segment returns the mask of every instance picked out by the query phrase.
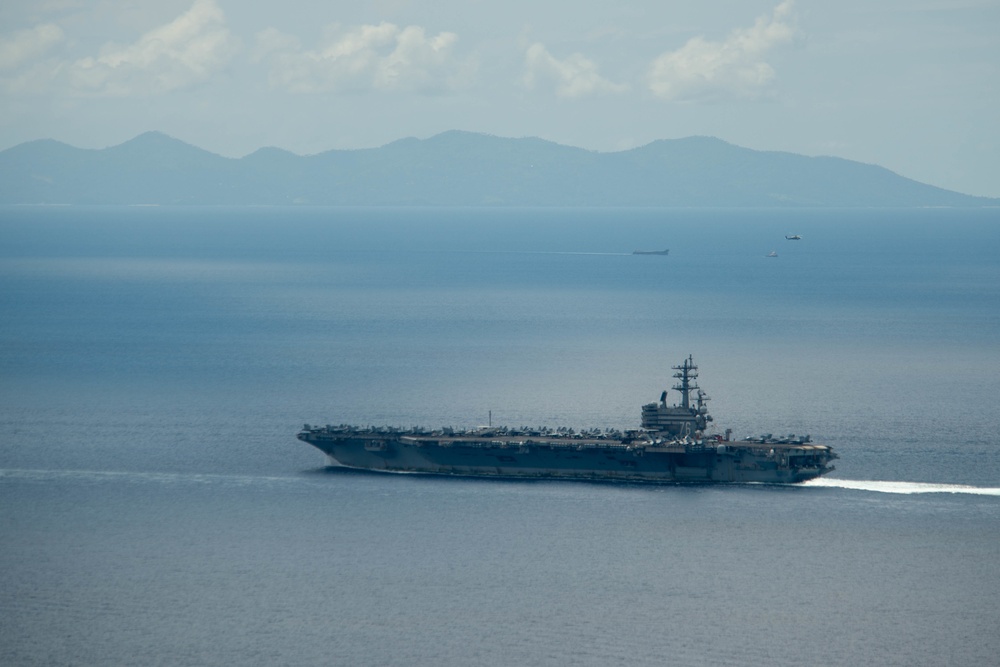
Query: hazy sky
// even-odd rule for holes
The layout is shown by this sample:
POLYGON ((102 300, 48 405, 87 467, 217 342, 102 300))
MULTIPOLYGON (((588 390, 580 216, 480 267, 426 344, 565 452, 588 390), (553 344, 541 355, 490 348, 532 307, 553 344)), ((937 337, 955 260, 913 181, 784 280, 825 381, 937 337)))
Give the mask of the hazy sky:
POLYGON ((278 146, 303 155, 335 148, 375 147, 406 136, 425 138, 452 128, 512 137, 531 136, 600 151, 622 150, 665 138, 708 134, 748 148, 834 156, 878 164, 910 178, 971 194, 1000 196, 1000 0, 382 0, 342 2, 331 0, 7 0, 0 7, 0 149, 38 138, 54 138, 80 147, 97 148, 120 143, 146 130, 158 130, 217 153, 237 158, 263 146, 278 146))

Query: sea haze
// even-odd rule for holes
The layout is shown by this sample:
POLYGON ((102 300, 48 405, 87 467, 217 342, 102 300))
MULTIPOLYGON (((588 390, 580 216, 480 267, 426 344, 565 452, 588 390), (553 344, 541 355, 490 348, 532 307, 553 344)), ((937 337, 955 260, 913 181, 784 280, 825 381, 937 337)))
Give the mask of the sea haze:
POLYGON ((1000 650, 1000 413, 1000 215, 995 209, 805 210, 58 207, 0 209, 0 574, 0 663, 15 665, 104 664, 662 664, 666 655, 679 664, 990 664, 1000 650), (801 486, 692 487, 468 480, 327 469, 321 454, 293 437, 303 422, 443 426, 493 424, 628 428, 638 425, 640 406, 674 383, 670 367, 693 354, 720 432, 809 434, 842 455, 832 476, 801 486), (632 251, 667 249, 670 256, 635 256, 632 251))

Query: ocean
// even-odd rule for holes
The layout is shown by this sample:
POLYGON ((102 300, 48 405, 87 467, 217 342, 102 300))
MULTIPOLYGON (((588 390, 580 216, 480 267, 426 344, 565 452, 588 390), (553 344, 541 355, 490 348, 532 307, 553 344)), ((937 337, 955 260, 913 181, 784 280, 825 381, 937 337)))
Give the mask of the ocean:
POLYGON ((0 209, 0 664, 9 665, 858 665, 995 665, 1000 648, 1000 215, 997 209, 564 209, 21 207, 0 209), (326 467, 324 455, 294 438, 304 422, 468 427, 486 424, 634 428, 642 406, 674 384, 671 367, 692 354, 718 430, 732 427, 735 436, 796 433, 833 446, 841 457, 831 476, 801 485, 687 486, 472 479, 382 474, 326 467), (670 256, 636 256, 632 251, 667 249, 670 256))

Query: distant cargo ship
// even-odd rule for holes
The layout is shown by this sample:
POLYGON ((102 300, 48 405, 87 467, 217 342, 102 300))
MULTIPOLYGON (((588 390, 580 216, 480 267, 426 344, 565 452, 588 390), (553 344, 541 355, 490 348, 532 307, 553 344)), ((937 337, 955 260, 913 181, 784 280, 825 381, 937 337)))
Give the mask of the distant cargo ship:
POLYGON ((658 401, 641 407, 641 430, 588 430, 577 432, 572 429, 485 427, 474 429, 440 429, 305 425, 297 437, 324 452, 332 465, 379 471, 494 477, 701 483, 736 482, 797 483, 831 472, 831 461, 838 457, 829 446, 812 443, 809 436, 774 437, 770 435, 731 441, 729 429, 724 436, 704 433, 712 419, 707 410, 707 397, 696 384, 697 368, 691 357, 673 368, 678 382, 673 388, 681 394, 680 405, 667 406, 667 390, 658 401))
POLYGON ((669 248, 664 250, 654 251, 646 251, 636 250, 631 254, 636 255, 656 255, 665 256, 669 254, 669 248))

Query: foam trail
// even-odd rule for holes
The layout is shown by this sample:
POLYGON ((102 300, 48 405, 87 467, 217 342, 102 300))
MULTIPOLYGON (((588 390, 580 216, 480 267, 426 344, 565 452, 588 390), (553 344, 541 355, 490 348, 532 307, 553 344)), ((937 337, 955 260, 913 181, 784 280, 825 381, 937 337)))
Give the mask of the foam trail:
POLYGON ((839 488, 896 494, 914 494, 941 493, 1000 496, 1000 488, 988 487, 978 487, 965 485, 869 480, 849 480, 826 478, 818 478, 801 484, 801 486, 839 488))
POLYGON ((233 475, 202 473, 176 473, 125 471, 63 470, 23 469, 0 469, 0 482, 6 479, 42 482, 50 482, 56 480, 70 480, 92 482, 119 480, 132 483, 150 483, 171 484, 184 483, 207 484, 222 484, 232 486, 244 486, 263 483, 268 484, 296 482, 296 477, 233 475))

